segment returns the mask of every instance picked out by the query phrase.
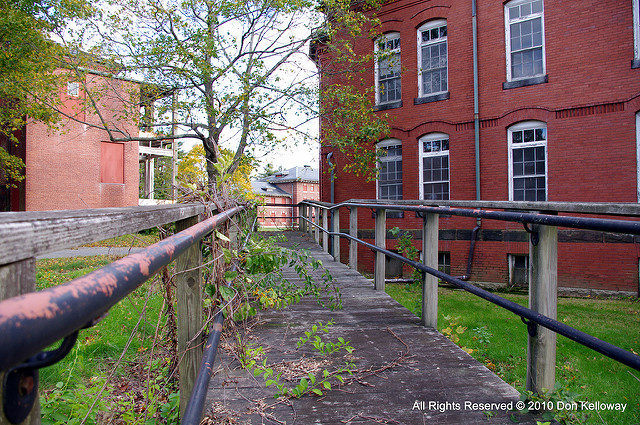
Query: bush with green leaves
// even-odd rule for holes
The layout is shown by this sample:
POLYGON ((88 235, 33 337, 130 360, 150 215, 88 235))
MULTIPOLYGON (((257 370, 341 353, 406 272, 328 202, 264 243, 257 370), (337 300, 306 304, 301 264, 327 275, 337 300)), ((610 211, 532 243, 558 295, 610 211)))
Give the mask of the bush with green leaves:
POLYGON ((255 315, 258 309, 281 308, 300 301, 303 296, 312 295, 319 304, 330 309, 338 309, 342 307, 340 292, 334 284, 332 275, 326 269, 318 276, 322 263, 303 250, 288 250, 277 245, 278 237, 258 238, 254 236, 249 238, 247 243, 242 249, 221 248, 226 264, 235 266, 235 270, 225 272, 225 280, 233 286, 216 285, 213 281, 205 285, 205 292, 210 298, 209 303, 224 306, 225 316, 230 316, 238 322, 255 315), (287 267, 294 270, 302 284, 298 286, 286 277, 283 270, 287 267))

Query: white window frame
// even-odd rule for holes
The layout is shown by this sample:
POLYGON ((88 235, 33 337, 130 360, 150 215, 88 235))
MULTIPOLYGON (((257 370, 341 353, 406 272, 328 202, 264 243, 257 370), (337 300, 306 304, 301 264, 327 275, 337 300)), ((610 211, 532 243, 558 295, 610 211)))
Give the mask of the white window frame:
MULTIPOLYGON (((379 56, 381 53, 379 45, 383 40, 386 42, 397 39, 401 41, 400 32, 391 32, 382 35, 375 40, 374 47, 374 54, 375 58, 374 69, 375 93, 375 101, 376 105, 388 104, 401 101, 402 95, 402 89, 401 74, 400 77, 400 99, 382 102, 380 99, 380 90, 379 67, 379 56)), ((397 54, 399 62, 401 66, 401 43, 398 48, 389 50, 389 54, 397 54)))
POLYGON ((78 82, 68 82, 67 85, 67 94, 72 97, 79 97, 79 93, 80 83, 78 82))
POLYGON ((633 17, 634 39, 634 59, 640 60, 640 0, 632 0, 633 4, 632 8, 633 10, 633 17))
POLYGON ((444 19, 438 19, 427 22, 417 29, 417 54, 418 76, 418 92, 420 97, 436 95, 448 92, 449 88, 448 57, 448 26, 447 29, 447 35, 442 38, 439 38, 435 41, 422 42, 422 32, 428 30, 445 25, 446 27, 448 22, 444 19), (447 52, 447 66, 446 64, 447 81, 446 90, 437 91, 437 92, 424 93, 423 89, 424 87, 422 79, 423 71, 421 66, 422 62, 422 47, 434 44, 438 44, 443 42, 445 43, 447 52))
POLYGON ((426 157, 447 156, 448 160, 448 179, 429 183, 443 183, 445 182, 449 184, 449 196, 446 200, 451 200, 451 186, 450 161, 449 148, 445 153, 444 151, 430 152, 424 152, 423 143, 429 141, 441 140, 445 139, 449 140, 449 134, 437 132, 435 133, 430 133, 420 138, 418 142, 419 173, 419 199, 424 200, 424 184, 423 167, 424 169, 423 159, 426 157))
POLYGON ((525 17, 527 18, 517 18, 513 20, 509 19, 509 8, 534 1, 532 0, 513 0, 505 4, 504 9, 505 28, 506 62, 506 69, 507 81, 517 81, 546 75, 546 54, 545 31, 544 6, 544 0, 540 0, 543 2, 543 8, 541 12, 533 13, 525 17), (510 34, 510 24, 534 19, 538 17, 541 17, 542 41, 542 73, 523 77, 513 78, 511 74, 511 59, 512 53, 510 43, 511 39, 510 34))
POLYGON ((545 201, 548 201, 548 176, 549 172, 548 167, 548 134, 547 123, 540 121, 531 120, 514 124, 507 129, 508 135, 508 168, 509 174, 508 178, 509 196, 510 201, 514 201, 514 190, 513 183, 514 179, 513 170, 513 150, 525 147, 536 147, 543 146, 545 149, 545 201), (514 132, 518 131, 543 128, 546 130, 546 137, 545 141, 524 142, 514 144, 512 140, 514 132))
MULTIPOLYGON (((376 162, 377 173, 376 182, 376 199, 380 199, 379 188, 380 184, 379 175, 381 163, 389 160, 397 160, 398 156, 393 156, 391 157, 385 156, 377 158, 379 159, 376 162)), ((393 146, 402 146, 402 141, 398 139, 392 138, 390 139, 386 139, 381 141, 376 144, 376 149, 393 146)), ((403 171, 402 188, 404 192, 404 173, 403 171)), ((399 158, 402 160, 402 154, 399 158)))

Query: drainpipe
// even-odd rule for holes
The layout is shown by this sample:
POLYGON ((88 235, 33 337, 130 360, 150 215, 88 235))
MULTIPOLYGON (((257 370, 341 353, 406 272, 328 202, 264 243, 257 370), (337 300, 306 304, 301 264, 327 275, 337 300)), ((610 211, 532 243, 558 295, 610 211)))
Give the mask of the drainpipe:
MULTIPOLYGON (((477 34, 477 9, 476 0, 472 0, 472 30, 473 58, 474 110, 474 134, 475 156, 475 178, 476 200, 481 201, 480 170, 480 145, 479 108, 478 57, 477 34)), ((460 279, 466 281, 470 278, 477 236, 481 226, 481 218, 477 218, 476 225, 472 231, 467 264, 466 272, 460 279)))
MULTIPOLYGON (((335 203, 335 190, 334 181, 335 177, 334 172, 334 165, 331 161, 332 155, 333 157, 333 152, 329 152, 326 157, 327 163, 329 167, 330 171, 330 203, 333 204, 335 203)), ((338 236, 331 236, 330 239, 329 249, 328 251, 330 255, 333 255, 333 238, 338 236)), ((329 222, 330 232, 333 228, 333 214, 331 214, 329 222)))
MULTIPOLYGON (((476 197, 477 202, 481 200, 480 181, 480 150, 479 115, 478 64, 477 28, 477 15, 476 0, 472 0, 472 14, 473 64, 474 104, 474 131, 475 153, 475 175, 476 197)), ((480 225, 480 219, 478 219, 478 225, 480 225)))
POLYGON ((327 163, 330 169, 330 201, 332 204, 335 203, 334 182, 334 165, 331 161, 332 155, 333 157, 333 152, 329 152, 326 157, 327 163))

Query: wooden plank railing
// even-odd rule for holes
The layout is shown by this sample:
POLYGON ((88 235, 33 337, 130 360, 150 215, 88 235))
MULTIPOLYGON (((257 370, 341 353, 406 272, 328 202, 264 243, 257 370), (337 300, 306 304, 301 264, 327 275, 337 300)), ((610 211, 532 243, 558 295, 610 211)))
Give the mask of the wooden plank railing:
MULTIPOLYGON (((41 255, 155 227, 175 222, 177 231, 189 229, 200 222, 205 212, 212 212, 208 206, 200 204, 179 204, 156 206, 15 213, 0 213, 0 301, 26 294, 35 291, 35 258, 41 255)), ((197 337, 203 328, 202 305, 201 269, 202 263, 201 251, 197 242, 205 233, 201 233, 183 253, 177 257, 176 266, 177 330, 178 348, 181 353, 179 366, 181 396, 180 405, 182 413, 190 396, 202 358, 202 340, 197 337)), ((40 417, 36 384, 35 389, 35 406, 27 416, 18 422, 8 419, 4 408, 0 408, 0 424, 40 424, 40 417)), ((0 304, 0 324, 11 320, 7 301, 0 304)), ((224 217, 220 222, 230 219, 240 208, 235 208, 228 214, 220 214, 224 217)), ((0 384, 0 398, 4 400, 3 388, 0 384)), ((4 378, 5 371, 0 371, 0 383, 4 378)), ((211 226, 217 226, 218 221, 212 221, 211 226)), ((3 345, 12 343, 3 339, 3 345)))

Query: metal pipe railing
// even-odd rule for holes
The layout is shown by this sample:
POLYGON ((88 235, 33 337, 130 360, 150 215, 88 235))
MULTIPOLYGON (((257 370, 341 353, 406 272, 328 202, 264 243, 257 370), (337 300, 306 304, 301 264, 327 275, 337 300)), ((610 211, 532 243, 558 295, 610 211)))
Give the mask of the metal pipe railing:
POLYGON ((490 219, 494 220, 505 221, 571 228, 577 228, 600 231, 640 235, 640 222, 621 220, 586 217, 575 217, 505 211, 487 211, 476 209, 446 208, 440 207, 363 203, 349 201, 336 204, 330 207, 325 205, 318 205, 314 202, 304 201, 303 203, 324 209, 331 210, 342 207, 357 207, 375 209, 388 209, 410 211, 421 213, 433 213, 446 215, 490 219))
MULTIPOLYGON (((628 351, 557 321, 532 310, 454 277, 415 261, 406 258, 401 255, 369 243, 345 233, 328 231, 305 217, 301 218, 329 235, 347 238, 365 246, 375 251, 396 259, 426 273, 430 274, 508 310, 521 317, 553 331, 630 367, 640 371, 640 357, 628 351)), ((352 206, 370 205, 372 204, 348 204, 352 206)), ((382 209, 389 206, 377 206, 382 209)), ((395 205, 392 209, 398 209, 395 205)), ((448 215, 450 210, 446 209, 448 215)))
POLYGON ((19 364, 26 359, 38 353, 51 344, 94 322, 102 316, 114 305, 136 289, 160 269, 170 263, 185 250, 246 207, 237 206, 201 222, 179 233, 150 246, 141 251, 118 260, 100 269, 62 285, 44 290, 8 299, 0 303, 0 351, 0 370, 7 370, 19 364))
POLYGON ((181 421, 181 425, 196 425, 200 424, 201 420, 209 384, 213 373, 213 368, 221 335, 223 329, 224 315, 221 309, 216 315, 213 322, 212 329, 204 349, 203 358, 193 389, 181 421))

